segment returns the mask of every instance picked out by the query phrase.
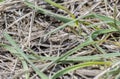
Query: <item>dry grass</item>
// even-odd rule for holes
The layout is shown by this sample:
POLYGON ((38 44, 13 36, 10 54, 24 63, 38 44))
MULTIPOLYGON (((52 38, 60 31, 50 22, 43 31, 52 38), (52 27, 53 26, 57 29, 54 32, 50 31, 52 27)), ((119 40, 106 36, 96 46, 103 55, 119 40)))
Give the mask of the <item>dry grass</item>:
MULTIPOLYGON (((79 30, 76 28, 72 29, 68 26, 63 29, 62 29, 57 32, 46 37, 44 37, 47 33, 53 30, 59 26, 64 24, 65 23, 54 18, 40 13, 36 10, 29 7, 21 0, 6 0, 5 2, 1 2, 0 5, 0 43, 10 45, 10 44, 5 38, 3 35, 4 30, 5 31, 16 41, 19 46, 27 55, 32 54, 32 53, 28 48, 32 49, 36 55, 37 54, 38 56, 53 57, 51 56, 58 57, 82 43, 89 37, 91 33, 97 30, 111 28, 108 24, 102 22, 98 19, 94 18, 80 19, 86 22, 86 23, 82 23, 78 25, 82 28, 79 30), (101 23, 98 26, 97 23, 101 23), (96 24, 96 26, 90 26, 93 25, 96 24), (80 34, 78 34, 79 32, 81 30, 80 34)), ((110 17, 114 18, 114 0, 53 0, 69 9, 69 11, 75 15, 77 17, 90 14, 91 13, 95 13, 104 15, 110 17)), ((28 70, 24 70, 22 65, 21 62, 18 57, 12 54, 7 50, 2 47, 0 47, 0 79, 14 79, 12 78, 21 79, 25 79, 25 75, 23 75, 27 72, 30 72, 30 79, 40 79, 37 75, 32 69, 30 65, 28 64, 29 68, 28 70)), ((110 33, 101 35, 96 38, 96 40, 101 40, 103 41, 98 44, 103 50, 104 48, 104 52, 97 49, 95 46, 91 45, 86 46, 78 51, 71 55, 71 57, 88 56, 104 53, 120 52, 120 45, 119 40, 120 42, 119 32, 114 32, 116 33, 110 33)), ((103 70, 107 69, 108 68, 104 66, 100 66, 94 65, 93 66, 80 69, 77 69, 77 70, 60 77, 57 79, 91 79, 95 78, 96 79, 101 76, 102 76, 103 70)), ((43 69, 52 61, 48 60, 36 60, 31 59, 35 66, 44 71, 45 74, 50 77, 52 75, 57 71, 65 68, 66 67, 71 66, 78 63, 83 63, 81 62, 74 63, 66 62, 59 64, 61 63, 54 63, 49 67, 44 70, 43 69)), ((60 9, 54 7, 46 3, 45 1, 41 0, 29 0, 32 2, 36 5, 53 12, 57 14, 60 14, 64 16, 71 17, 66 12, 60 9)), ((120 12, 119 11, 120 5, 119 7, 120 2, 116 0, 117 6, 117 17, 115 18, 119 19, 120 12)), ((119 57, 115 58, 109 58, 108 60, 112 61, 115 60, 119 60, 119 57)), ((116 78, 112 75, 109 76, 112 77, 107 79, 112 79, 116 78)))

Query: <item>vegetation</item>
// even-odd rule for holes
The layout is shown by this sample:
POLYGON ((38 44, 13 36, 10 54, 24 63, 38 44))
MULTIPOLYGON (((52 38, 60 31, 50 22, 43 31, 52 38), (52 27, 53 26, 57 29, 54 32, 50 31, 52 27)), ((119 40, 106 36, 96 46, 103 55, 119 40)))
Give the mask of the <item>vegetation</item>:
POLYGON ((120 55, 120 45, 119 41, 120 39, 119 34, 120 36, 120 30, 119 11, 118 7, 119 1, 114 1, 114 2, 107 0, 100 0, 96 1, 92 0, 64 0, 58 1, 60 0, 43 0, 45 1, 40 0, 36 1, 32 0, 17 1, 13 0, 9 1, 1 0, 0 7, 1 14, 0 21, 0 26, 1 24, 0 31, 1 35, 0 36, 0 57, 1 62, 0 69, 1 72, 0 76, 2 79, 6 79, 10 78, 15 79, 19 78, 30 79, 75 79, 119 79, 120 77, 120 69, 119 65, 120 63, 119 59, 120 55), (96 71, 96 75, 95 73, 94 69, 96 71))

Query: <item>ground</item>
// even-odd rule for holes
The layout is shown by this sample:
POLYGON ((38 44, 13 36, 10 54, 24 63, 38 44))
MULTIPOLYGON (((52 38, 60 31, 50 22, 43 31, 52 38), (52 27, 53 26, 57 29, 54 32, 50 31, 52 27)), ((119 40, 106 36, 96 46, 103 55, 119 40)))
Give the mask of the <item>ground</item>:
POLYGON ((120 16, 119 17, 120 4, 119 0, 5 0, 1 0, 0 5, 0 73, 0 79, 120 79, 119 72, 120 68, 119 67, 120 45, 119 40, 120 42, 120 37, 119 28, 120 24, 119 20, 120 16))

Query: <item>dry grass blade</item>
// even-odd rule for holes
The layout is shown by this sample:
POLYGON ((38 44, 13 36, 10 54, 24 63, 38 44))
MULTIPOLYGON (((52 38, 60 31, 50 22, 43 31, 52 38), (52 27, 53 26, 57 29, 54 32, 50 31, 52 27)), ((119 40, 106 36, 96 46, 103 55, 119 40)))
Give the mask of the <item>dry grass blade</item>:
POLYGON ((0 79, 12 79, 16 78, 23 79, 58 79, 56 78, 65 79, 96 79, 100 78, 107 79, 120 79, 120 69, 119 65, 120 53, 120 34, 119 29, 120 23, 119 19, 120 17, 119 4, 119 0, 108 0, 110 1, 104 0, 105 1, 99 0, 0 0, 0 71, 1 71, 0 75, 0 79), (79 70, 84 70, 82 73, 77 73, 76 70, 81 71, 79 70), (94 74, 93 72, 97 71, 100 73, 94 74), (110 64, 112 63, 111 67, 106 65, 110 64), (88 74, 87 71, 87 70, 91 71, 88 74), (89 74, 91 72, 95 75, 89 74), (85 74, 83 72, 86 71, 85 74))
MULTIPOLYGON (((34 65, 29 59, 25 53, 24 55, 24 53, 15 42, 5 31, 4 35, 5 37, 10 43, 13 47, 15 49, 11 50, 10 48, 11 47, 6 45, 3 47, 7 48, 10 52, 14 52, 13 51, 19 55, 16 55, 19 57, 20 54, 20 57, 24 58, 32 67, 37 74, 43 79, 48 79, 48 77, 44 74, 36 67, 34 65), (15 52, 15 51, 16 51, 17 52, 15 52)), ((23 64, 25 65, 26 64, 27 65, 24 61, 23 64)), ((25 66, 24 66, 25 68, 27 67, 25 66)), ((23 60, 22 59, 22 61, 23 61, 23 60)))
POLYGON ((40 7, 33 4, 34 3, 29 2, 26 0, 25 1, 24 3, 30 7, 35 9, 39 11, 38 12, 42 13, 49 16, 53 17, 59 20, 64 22, 68 22, 74 19, 70 18, 68 18, 68 17, 57 14, 49 11, 40 7))

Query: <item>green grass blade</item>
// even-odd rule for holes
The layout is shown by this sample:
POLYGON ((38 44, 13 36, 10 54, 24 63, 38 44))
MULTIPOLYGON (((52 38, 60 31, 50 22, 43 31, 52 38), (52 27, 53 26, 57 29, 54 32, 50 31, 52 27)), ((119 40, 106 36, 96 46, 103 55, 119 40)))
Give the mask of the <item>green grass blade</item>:
MULTIPOLYGON (((114 19, 107 16, 101 15, 102 14, 98 14, 92 13, 94 14, 90 14, 85 17, 86 18, 97 18, 103 21, 103 22, 106 21, 113 23, 114 23, 114 19)), ((120 21, 116 20, 117 25, 120 25, 120 21)))
MULTIPOLYGON (((105 54, 101 54, 89 56, 85 56, 73 57, 69 57, 65 59, 61 59, 60 61, 57 62, 63 62, 61 61, 70 62, 74 62, 87 61, 96 60, 107 59, 115 57, 120 56, 120 52, 115 52, 113 53, 105 54)), ((38 56, 40 57, 32 55, 27 55, 27 57, 28 57, 32 60, 47 60, 54 61, 58 59, 60 57, 50 57, 38 56)), ((10 47, 5 47, 5 45, 1 44, 0 45, 0 46, 6 48, 7 50, 11 50, 13 51, 10 53, 16 54, 18 54, 14 52, 17 52, 12 50, 13 49, 13 48, 9 46, 10 47)))
MULTIPOLYGON (((117 32, 117 30, 115 29, 103 29, 102 31, 100 30, 93 32, 87 40, 81 44, 70 50, 57 59, 56 60, 52 62, 52 64, 57 62, 61 60, 61 59, 65 59, 72 54, 76 52, 82 48, 86 46, 96 44, 95 40, 94 42, 94 37, 95 39, 98 35, 112 32, 117 32)), ((50 65, 51 65, 51 64, 50 63, 50 65)))
POLYGON ((24 3, 28 6, 37 10, 41 13, 55 18, 63 22, 65 22, 65 23, 70 21, 74 19, 70 18, 57 14, 54 13, 44 9, 38 6, 35 6, 33 3, 29 2, 27 1, 29 0, 25 0, 24 3))
POLYGON ((90 39, 95 39, 98 35, 103 34, 115 32, 119 32, 115 29, 102 29, 98 30, 92 33, 90 37, 92 38, 90 39))
POLYGON ((0 0, 0 2, 3 2, 5 0, 0 0))
POLYGON ((109 21, 109 23, 106 23, 111 26, 111 29, 114 28, 117 30, 119 29, 116 29, 120 27, 115 28, 117 27, 115 26, 120 26, 120 21, 114 19, 107 16, 106 16, 99 14, 91 14, 87 16, 84 18, 89 18, 87 17, 92 18, 97 18, 103 21, 104 22, 109 21), (116 23, 116 24, 115 25, 115 23, 116 23))
MULTIPOLYGON (((80 17, 70 21, 60 26, 59 26, 55 29, 47 33, 46 36, 56 32, 66 27, 66 26, 70 26, 74 27, 75 26, 75 22, 82 18, 85 18, 86 16, 87 15, 83 16, 80 16, 80 17)), ((81 23, 85 23, 83 22, 81 21, 81 23)))
MULTIPOLYGON (((89 15, 83 16, 68 22, 69 23, 66 23, 53 30, 46 34, 46 36, 56 32, 59 30, 64 28, 68 25, 73 25, 74 23, 75 22, 80 19, 83 18, 90 18, 88 17, 93 18, 97 18, 103 21, 104 22, 105 21, 106 22, 107 20, 108 24, 113 25, 114 25, 114 19, 101 15, 97 14, 91 14, 89 15)), ((117 25, 120 25, 120 21, 116 21, 117 25)), ((112 29, 116 30, 113 28, 112 28, 112 29)), ((109 31, 109 30, 108 29, 108 31, 109 31)), ((97 33, 96 32, 96 34, 97 34, 97 33)), ((98 34, 99 34, 99 33, 98 32, 98 34)))
MULTIPOLYGON (((7 37, 5 38, 9 40, 8 41, 13 45, 11 46, 14 46, 15 49, 14 50, 12 47, 11 50, 9 46, 5 46, 5 48, 9 50, 11 52, 13 52, 17 54, 18 55, 19 53, 15 50, 16 49, 20 51, 22 52, 19 48, 17 44, 6 34, 8 33, 3 34, 7 37)), ((21 61, 24 69, 27 70, 28 70, 28 67, 26 61, 24 61, 24 58, 19 56, 18 56, 21 61)), ((29 77, 29 73, 26 73, 26 79, 30 78, 29 77)))
POLYGON ((74 65, 70 67, 68 67, 64 69, 59 71, 53 75, 51 79, 55 79, 62 75, 63 75, 71 71, 77 70, 77 69, 90 66, 95 65, 111 65, 111 62, 85 62, 85 63, 74 65))
MULTIPOLYGON (((68 58, 59 60, 58 62, 64 62, 62 61, 67 62, 75 62, 86 61, 90 61, 94 60, 95 62, 95 60, 108 59, 120 56, 120 52, 113 52, 115 53, 101 54, 89 56, 85 56, 73 57, 69 56, 68 58)), ((54 61, 58 59, 60 57, 50 57, 38 56, 40 57, 32 55, 28 55, 28 57, 32 60, 36 60, 34 61, 39 60, 45 60, 54 61)))
MULTIPOLYGON (((24 70, 28 71, 27 70, 29 69, 26 61, 25 60, 21 60, 23 65, 24 70)), ((27 71, 25 75, 26 79, 29 79, 30 77, 30 73, 28 72, 27 71)))
POLYGON ((74 20, 75 18, 75 17, 68 9, 63 6, 61 6, 61 5, 54 2, 50 0, 43 0, 50 4, 56 7, 65 11, 69 14, 70 14, 70 15, 74 20))
POLYGON ((81 44, 79 45, 67 52, 62 56, 61 57, 61 58, 65 58, 74 53, 75 52, 76 52, 85 46, 92 45, 90 44, 95 44, 96 42, 92 40, 98 36, 98 35, 108 33, 117 31, 114 29, 103 29, 102 31, 100 30, 93 32, 91 35, 88 39, 89 40, 87 40, 81 44))
POLYGON ((5 37, 14 48, 14 50, 16 50, 18 54, 26 60, 32 67, 37 74, 43 79, 47 79, 49 78, 36 67, 35 66, 29 59, 26 55, 25 53, 24 55, 24 53, 18 46, 12 38, 5 32, 4 31, 4 35, 5 37))
POLYGON ((58 31, 61 29, 65 28, 67 25, 71 25, 70 26, 74 24, 74 22, 78 20, 79 19, 74 19, 76 20, 73 20, 60 26, 59 26, 55 29, 47 33, 45 36, 49 35, 58 31))
MULTIPOLYGON (((71 18, 75 19, 75 15, 69 11, 66 7, 62 6, 61 5, 56 3, 51 0, 45 0, 46 2, 54 6, 55 7, 56 7, 65 11, 71 16, 71 18)), ((79 22, 77 20, 75 23, 76 25, 74 26, 79 28, 79 24, 78 26, 79 22)))
MULTIPOLYGON (((14 55, 16 56, 21 60, 23 67, 24 70, 28 70, 28 66, 26 61, 25 61, 23 57, 21 57, 19 53, 14 49, 15 48, 4 44, 0 44, 0 46, 5 48, 5 49, 9 51, 14 55)), ((25 75, 26 79, 29 79, 29 75, 31 75, 27 72, 25 75)))

